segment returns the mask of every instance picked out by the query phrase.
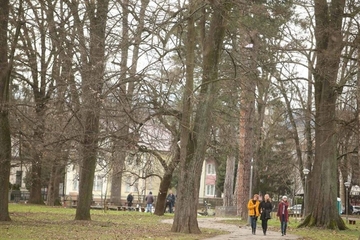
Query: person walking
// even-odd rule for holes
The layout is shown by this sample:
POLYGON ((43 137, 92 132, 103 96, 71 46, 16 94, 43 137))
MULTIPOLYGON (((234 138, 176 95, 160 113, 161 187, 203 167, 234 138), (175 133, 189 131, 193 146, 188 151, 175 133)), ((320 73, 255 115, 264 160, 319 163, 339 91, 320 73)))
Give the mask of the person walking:
POLYGON ((131 207, 132 205, 133 200, 133 196, 131 192, 130 192, 127 197, 127 201, 128 207, 131 207))
POLYGON ((258 217, 260 214, 260 208, 259 195, 257 194, 256 193, 253 197, 253 199, 250 199, 247 206, 248 210, 248 214, 250 217, 251 226, 252 230, 252 234, 255 235, 256 233, 256 225, 258 217))
POLYGON ((287 197, 283 195, 282 200, 279 204, 278 208, 277 215, 278 216, 281 223, 281 228, 282 236, 286 235, 286 232, 288 220, 288 207, 289 205, 287 201, 287 197))
POLYGON ((146 211, 147 212, 152 212, 152 205, 154 201, 154 198, 151 191, 150 191, 148 195, 147 195, 145 199, 147 204, 146 211))
POLYGON ((166 204, 165 211, 167 206, 169 209, 169 213, 172 213, 173 212, 173 208, 175 204, 175 196, 172 192, 172 190, 170 190, 168 195, 166 199, 166 204))
POLYGON ((273 208, 269 194, 265 194, 264 196, 264 200, 260 203, 260 209, 261 213, 260 218, 262 222, 262 226, 263 234, 266 235, 268 225, 268 221, 271 217, 271 212, 273 208))

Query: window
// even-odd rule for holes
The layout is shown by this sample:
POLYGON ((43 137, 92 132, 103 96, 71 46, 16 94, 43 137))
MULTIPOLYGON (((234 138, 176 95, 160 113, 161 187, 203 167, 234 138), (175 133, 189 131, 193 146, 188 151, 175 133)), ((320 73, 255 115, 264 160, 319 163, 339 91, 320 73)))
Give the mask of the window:
POLYGON ((101 176, 99 175, 95 175, 94 181, 94 185, 93 190, 96 191, 101 191, 102 189, 103 180, 101 176))
POLYGON ((21 187, 22 179, 22 171, 16 171, 16 184, 20 187, 21 187))
POLYGON ((215 194, 215 185, 206 185, 206 195, 209 196, 214 196, 215 194))
POLYGON ((127 192, 131 192, 131 176, 127 176, 126 181, 126 187, 125 191, 127 192))
POLYGON ((74 175, 73 184, 73 191, 78 191, 79 176, 80 175, 76 174, 74 175))
POLYGON ((215 165, 213 164, 207 164, 207 175, 215 175, 216 173, 215 169, 215 165))

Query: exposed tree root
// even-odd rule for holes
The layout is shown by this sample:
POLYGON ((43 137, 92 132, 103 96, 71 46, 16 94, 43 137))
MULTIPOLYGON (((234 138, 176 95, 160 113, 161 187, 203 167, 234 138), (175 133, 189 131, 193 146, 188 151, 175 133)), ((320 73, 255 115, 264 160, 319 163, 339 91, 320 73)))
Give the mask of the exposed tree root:
POLYGON ((316 227, 328 229, 339 230, 344 230, 348 229, 346 226, 346 225, 342 218, 339 216, 334 219, 329 219, 331 220, 323 222, 317 221, 317 219, 311 214, 310 214, 306 216, 304 220, 298 227, 298 228, 309 227, 316 227))

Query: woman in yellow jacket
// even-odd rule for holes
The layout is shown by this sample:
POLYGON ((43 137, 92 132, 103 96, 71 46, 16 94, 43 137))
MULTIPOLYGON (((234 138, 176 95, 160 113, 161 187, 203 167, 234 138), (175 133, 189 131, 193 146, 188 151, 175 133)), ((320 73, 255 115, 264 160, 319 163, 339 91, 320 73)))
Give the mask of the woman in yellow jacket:
POLYGON ((255 235, 256 229, 256 227, 257 219, 260 214, 260 208, 259 195, 257 194, 255 194, 253 198, 254 199, 250 199, 247 206, 248 210, 248 214, 250 217, 251 222, 252 234, 255 235))

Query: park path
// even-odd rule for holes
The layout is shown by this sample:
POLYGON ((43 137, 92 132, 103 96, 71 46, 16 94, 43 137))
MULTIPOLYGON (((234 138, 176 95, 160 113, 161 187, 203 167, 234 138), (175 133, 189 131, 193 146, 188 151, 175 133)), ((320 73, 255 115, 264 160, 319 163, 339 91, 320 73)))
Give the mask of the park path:
MULTIPOLYGON (((229 218, 210 217, 208 218, 198 218, 198 223, 200 228, 208 228, 221 230, 229 232, 228 234, 215 236, 215 237, 204 239, 207 240, 225 240, 250 239, 255 240, 255 239, 278 240, 286 240, 301 239, 301 237, 292 234, 288 234, 285 236, 281 236, 281 232, 271 231, 267 231, 267 235, 265 237, 262 232, 261 225, 258 224, 257 232, 256 235, 252 235, 250 226, 237 226, 232 224, 228 224, 222 223, 219 221, 228 219, 229 218)), ((173 219, 167 219, 162 222, 172 224, 173 219)))

